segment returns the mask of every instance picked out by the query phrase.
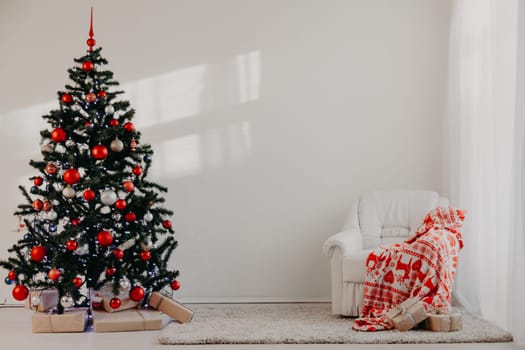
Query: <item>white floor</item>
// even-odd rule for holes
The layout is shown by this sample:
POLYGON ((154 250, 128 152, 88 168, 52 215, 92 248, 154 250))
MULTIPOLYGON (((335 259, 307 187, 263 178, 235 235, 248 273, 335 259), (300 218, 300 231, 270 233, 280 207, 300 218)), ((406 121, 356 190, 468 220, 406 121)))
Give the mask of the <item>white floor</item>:
POLYGON ((197 350, 204 349, 208 350, 217 349, 253 350, 264 349, 289 349, 293 350, 306 349, 312 350, 317 349, 361 349, 372 350, 379 349, 383 350, 387 349, 460 350, 483 350, 487 349, 502 350, 518 349, 525 350, 525 346, 512 343, 473 344, 403 344, 395 345, 391 344, 385 345, 319 345, 315 344, 309 345, 213 345, 169 346, 158 344, 157 338, 160 331, 108 333, 93 333, 47 334, 31 334, 31 311, 21 308, 0 308, 0 332, 1 336, 0 349, 11 349, 66 350, 123 349, 129 350, 140 349, 144 350, 155 349, 167 349, 172 348, 197 350))

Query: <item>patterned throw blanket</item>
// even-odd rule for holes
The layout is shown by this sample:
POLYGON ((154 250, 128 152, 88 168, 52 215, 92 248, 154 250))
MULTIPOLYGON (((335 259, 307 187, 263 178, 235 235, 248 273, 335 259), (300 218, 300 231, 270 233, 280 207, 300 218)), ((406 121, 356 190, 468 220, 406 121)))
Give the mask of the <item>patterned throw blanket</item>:
POLYGON ((460 231, 465 217, 464 211, 458 209, 441 207, 430 211, 413 236, 403 243, 381 246, 368 255, 367 263, 367 273, 364 285, 364 298, 362 310, 360 317, 354 321, 352 329, 363 331, 374 331, 391 329, 392 327, 387 321, 385 314, 392 308, 411 297, 421 299, 427 310, 449 310, 451 303, 451 294, 458 258, 459 251, 463 246, 462 236, 460 231))

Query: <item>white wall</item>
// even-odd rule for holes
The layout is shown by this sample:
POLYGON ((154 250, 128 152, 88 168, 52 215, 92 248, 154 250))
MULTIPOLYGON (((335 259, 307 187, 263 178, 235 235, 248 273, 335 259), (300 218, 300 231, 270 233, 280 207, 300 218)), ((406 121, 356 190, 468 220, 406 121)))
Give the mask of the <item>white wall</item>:
MULTIPOLYGON (((440 0, 392 0, 149 1, 95 1, 95 35, 133 106, 137 109, 136 125, 156 151, 153 179, 169 187, 168 206, 175 210, 174 222, 180 243, 172 263, 181 270, 182 300, 225 300, 326 300, 330 296, 328 259, 321 254, 322 241, 340 228, 352 199, 365 190, 377 188, 421 188, 442 191, 442 121, 446 84, 449 2, 440 0)), ((43 126, 40 116, 56 105, 56 92, 64 86, 72 59, 83 54, 87 37, 89 7, 82 1, 0 1, 0 41, 3 53, 0 57, 0 147, 4 152, 1 180, 3 191, 0 206, 0 258, 6 258, 6 249, 21 233, 12 232, 18 222, 11 214, 22 198, 16 187, 33 174, 26 161, 39 158, 39 129, 43 126)), ((11 288, 1 282, 0 294, 9 294, 11 288)))

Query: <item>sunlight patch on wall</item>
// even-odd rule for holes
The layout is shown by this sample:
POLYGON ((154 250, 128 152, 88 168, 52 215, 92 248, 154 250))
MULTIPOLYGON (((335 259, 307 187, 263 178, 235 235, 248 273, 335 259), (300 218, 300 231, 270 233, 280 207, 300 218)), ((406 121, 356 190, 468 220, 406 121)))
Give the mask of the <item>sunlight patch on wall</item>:
POLYGON ((238 55, 236 58, 237 73, 238 77, 239 91, 239 103, 245 103, 259 99, 260 79, 261 72, 260 65, 260 51, 253 51, 246 54, 238 55))
POLYGON ((126 92, 125 98, 130 100, 133 108, 137 109, 136 120, 137 127, 143 127, 152 126, 157 124, 181 119, 202 113, 202 95, 206 82, 207 65, 202 64, 179 70, 166 73, 162 75, 122 85, 122 89, 126 92))
POLYGON ((155 154, 154 161, 152 162, 151 175, 158 178, 168 176, 171 178, 177 178, 196 174, 200 173, 202 168, 201 143, 201 137, 196 134, 192 134, 156 144, 152 144, 155 154))

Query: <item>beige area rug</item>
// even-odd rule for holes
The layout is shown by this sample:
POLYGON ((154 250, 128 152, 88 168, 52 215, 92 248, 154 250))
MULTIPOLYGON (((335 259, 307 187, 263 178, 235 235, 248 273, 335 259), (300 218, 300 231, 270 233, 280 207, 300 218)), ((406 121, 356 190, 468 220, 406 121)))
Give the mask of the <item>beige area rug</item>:
POLYGON ((192 323, 182 324, 173 321, 162 331, 159 340, 163 344, 303 344, 326 343, 449 343, 468 342, 512 342, 512 335, 477 316, 462 311, 464 327, 462 331, 450 332, 435 332, 424 330, 413 330, 406 332, 392 331, 370 332, 359 332, 351 330, 352 319, 332 315, 330 303, 294 303, 290 304, 194 304, 189 306, 195 313, 192 323))

